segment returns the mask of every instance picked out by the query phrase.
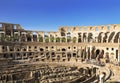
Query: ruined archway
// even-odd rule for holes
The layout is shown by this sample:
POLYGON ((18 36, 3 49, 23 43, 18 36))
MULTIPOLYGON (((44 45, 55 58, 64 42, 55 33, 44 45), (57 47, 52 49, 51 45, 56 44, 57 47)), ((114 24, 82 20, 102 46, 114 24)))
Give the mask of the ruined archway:
POLYGON ((103 41, 105 43, 106 43, 108 39, 108 36, 109 32, 107 32, 104 34, 103 41))
POLYGON ((33 41, 36 42, 37 42, 37 33, 35 32, 33 32, 33 41))
POLYGON ((98 48, 96 51, 95 58, 94 56, 95 60, 97 58, 99 58, 100 50, 98 48))
POLYGON ((98 36, 98 41, 99 43, 102 42, 102 36, 103 32, 100 32, 98 36))
POLYGON ((104 50, 101 50, 101 52, 99 56, 99 58, 104 58, 104 50))
POLYGON ((111 33, 108 39, 108 42, 111 42, 115 34, 115 32, 111 32, 111 33))
POLYGON ((118 41, 120 33, 119 31, 115 36, 114 39, 114 43, 118 43, 120 41, 118 41))
POLYGON ((71 53, 69 51, 67 54, 68 61, 70 61, 71 57, 71 53))
POLYGON ((30 34, 27 34, 27 40, 29 43, 32 39, 30 34))

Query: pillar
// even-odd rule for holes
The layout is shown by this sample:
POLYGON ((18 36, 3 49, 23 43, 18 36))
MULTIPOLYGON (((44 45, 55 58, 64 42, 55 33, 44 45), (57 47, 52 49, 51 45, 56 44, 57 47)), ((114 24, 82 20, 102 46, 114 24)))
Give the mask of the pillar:
POLYGON ((118 51, 118 62, 120 62, 120 46, 119 44, 118 51))

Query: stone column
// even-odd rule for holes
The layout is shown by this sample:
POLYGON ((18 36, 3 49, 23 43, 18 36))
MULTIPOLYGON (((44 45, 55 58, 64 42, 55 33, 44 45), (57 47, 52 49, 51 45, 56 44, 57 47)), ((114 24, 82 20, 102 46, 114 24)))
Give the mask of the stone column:
POLYGON ((39 42, 38 33, 36 33, 37 38, 36 42, 39 42))
POLYGON ((7 52, 11 51, 10 50, 9 46, 7 46, 7 52))
POLYGON ((30 35, 31 37, 31 42, 33 42, 33 36, 32 31, 30 35))
POLYGON ((24 36, 25 34, 25 42, 27 42, 27 32, 25 32, 24 36))
POLYGON ((21 32, 19 30, 18 33, 19 42, 21 42, 21 32))
POLYGON ((120 46, 119 44, 118 51, 118 62, 120 62, 120 46))

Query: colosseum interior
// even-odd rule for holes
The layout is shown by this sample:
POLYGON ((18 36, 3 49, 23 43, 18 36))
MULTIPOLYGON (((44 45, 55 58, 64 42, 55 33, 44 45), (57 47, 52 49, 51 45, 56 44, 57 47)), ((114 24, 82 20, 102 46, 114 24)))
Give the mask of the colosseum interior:
POLYGON ((0 25, 0 83, 105 83, 103 82, 109 83, 120 82, 120 70, 119 72, 120 66, 120 30, 120 24, 103 25, 99 26, 62 26, 56 31, 52 31, 48 32, 44 31, 40 31, 26 30, 22 28, 19 24, 5 23, 1 22, 0 25))

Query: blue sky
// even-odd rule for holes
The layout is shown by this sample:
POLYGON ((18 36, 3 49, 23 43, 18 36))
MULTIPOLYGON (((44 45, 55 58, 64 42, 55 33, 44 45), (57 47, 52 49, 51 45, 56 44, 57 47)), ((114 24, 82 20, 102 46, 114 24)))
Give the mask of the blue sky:
POLYGON ((0 22, 18 23, 19 24, 26 29, 33 30, 40 30, 51 31, 55 31, 57 30, 59 26, 88 26, 95 25, 114 24, 120 24, 120 0, 0 0, 0 22))

